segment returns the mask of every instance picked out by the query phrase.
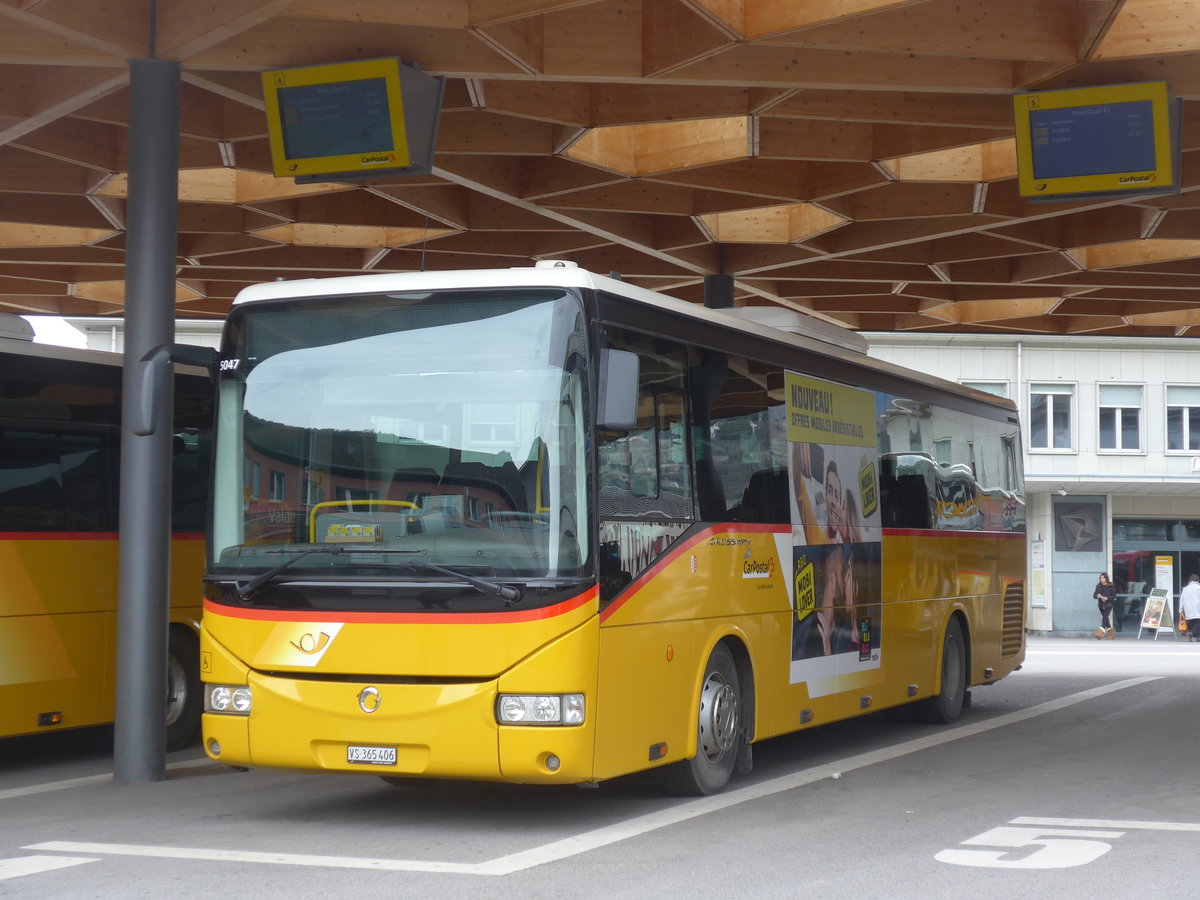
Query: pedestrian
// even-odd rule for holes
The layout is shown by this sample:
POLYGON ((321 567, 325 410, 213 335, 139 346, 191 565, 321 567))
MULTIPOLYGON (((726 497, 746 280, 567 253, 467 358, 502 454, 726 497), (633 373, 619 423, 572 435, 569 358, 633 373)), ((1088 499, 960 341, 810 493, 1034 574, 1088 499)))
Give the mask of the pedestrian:
MULTIPOLYGON (((1101 572, 1094 594, 1101 617, 1101 626, 1095 633, 1096 639, 1115 639, 1115 634, 1111 620, 1116 598, 1116 587, 1110 580, 1108 574, 1101 572)), ((1200 583, 1200 575, 1196 579, 1200 583)))
POLYGON ((1192 574, 1189 579, 1189 583, 1183 588, 1180 594, 1180 615, 1187 621, 1189 637, 1189 641, 1200 641, 1200 575, 1192 574))

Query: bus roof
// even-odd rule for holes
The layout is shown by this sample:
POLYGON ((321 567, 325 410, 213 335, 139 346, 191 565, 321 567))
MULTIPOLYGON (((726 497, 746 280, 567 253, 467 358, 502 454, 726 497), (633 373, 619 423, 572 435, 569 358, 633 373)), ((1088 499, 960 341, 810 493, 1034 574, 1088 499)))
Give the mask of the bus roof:
POLYGON ((740 317, 735 310, 711 309, 633 285, 613 277, 599 275, 565 261, 543 260, 529 267, 374 274, 310 279, 282 280, 251 285, 238 292, 233 306, 264 301, 392 292, 406 292, 497 287, 552 287, 600 290, 683 315, 822 355, 845 359, 847 351, 856 355, 855 364, 931 388, 946 391, 1014 410, 1012 402, 978 390, 913 371, 867 356, 868 341, 857 333, 811 316, 802 316, 798 330, 786 330, 740 317))
MULTIPOLYGON (((529 267, 402 273, 387 273, 314 279, 286 280, 253 285, 241 290, 233 301, 235 305, 258 301, 335 295, 339 296, 370 293, 494 287, 572 287, 597 289, 701 319, 718 319, 724 326, 778 336, 778 329, 767 326, 757 327, 730 310, 714 310, 633 285, 613 277, 598 275, 569 262, 546 260, 529 267)), ((855 332, 811 316, 801 314, 803 323, 800 336, 832 344, 842 349, 865 354, 869 344, 855 332)))

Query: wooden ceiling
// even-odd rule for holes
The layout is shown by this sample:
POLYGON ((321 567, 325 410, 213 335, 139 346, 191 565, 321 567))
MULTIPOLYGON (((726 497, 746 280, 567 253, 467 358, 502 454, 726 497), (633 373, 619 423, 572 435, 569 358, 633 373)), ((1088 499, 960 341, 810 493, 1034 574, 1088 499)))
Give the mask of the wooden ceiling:
MULTIPOLYGON (((784 305, 862 330, 1144 335, 1200 335, 1200 0, 204 0, 158 0, 157 55, 183 62, 178 316, 221 317, 238 289, 257 281, 366 272, 521 266, 537 258, 561 258, 699 303, 705 274, 735 275, 738 305, 784 305), (434 175, 412 180, 300 187, 271 176, 258 71, 269 68, 394 55, 448 79, 434 175), (1016 192, 1011 96, 1015 91, 1164 79, 1184 101, 1182 193, 1139 200, 1028 204, 1016 192)), ((123 293, 128 60, 148 55, 151 0, 0 0, 0 310, 27 313, 121 315, 123 293)))

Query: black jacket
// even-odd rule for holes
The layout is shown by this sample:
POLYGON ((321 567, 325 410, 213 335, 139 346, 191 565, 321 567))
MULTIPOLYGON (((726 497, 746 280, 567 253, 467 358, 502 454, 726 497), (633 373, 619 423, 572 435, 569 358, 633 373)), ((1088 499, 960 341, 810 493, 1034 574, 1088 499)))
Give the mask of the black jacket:
POLYGON ((1104 584, 1098 583, 1095 590, 1094 596, 1097 601, 1099 609, 1103 612, 1110 611, 1115 604, 1116 592, 1116 587, 1113 583, 1104 584))

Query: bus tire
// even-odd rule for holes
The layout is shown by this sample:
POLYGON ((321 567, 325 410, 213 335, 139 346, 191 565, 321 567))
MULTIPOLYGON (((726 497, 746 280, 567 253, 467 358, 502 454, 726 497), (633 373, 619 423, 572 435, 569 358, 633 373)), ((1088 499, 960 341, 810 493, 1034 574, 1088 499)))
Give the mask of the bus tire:
POLYGON ((704 673, 696 719, 697 739, 696 754, 692 758, 675 763, 663 770, 667 788, 678 795, 703 796, 720 792, 732 777, 738 758, 740 745, 744 742, 743 700, 737 668, 730 651, 722 644, 718 644, 708 659, 704 673))
POLYGON ((917 721, 929 724, 951 724, 958 719, 963 707, 967 688, 967 660, 964 636, 960 620, 953 615, 948 623, 943 637, 940 688, 937 694, 913 705, 913 713, 917 721))
POLYGON ((166 701, 166 750, 177 750, 187 746, 199 727, 201 708, 201 686, 199 676, 199 656, 196 638, 189 632, 173 626, 169 632, 166 701))

